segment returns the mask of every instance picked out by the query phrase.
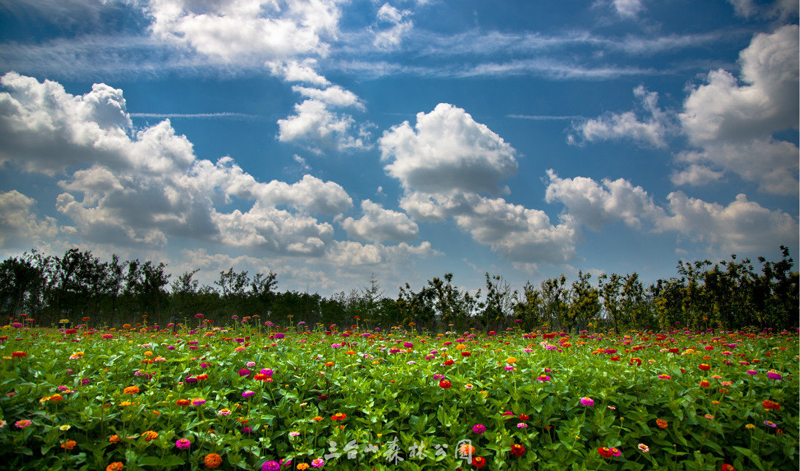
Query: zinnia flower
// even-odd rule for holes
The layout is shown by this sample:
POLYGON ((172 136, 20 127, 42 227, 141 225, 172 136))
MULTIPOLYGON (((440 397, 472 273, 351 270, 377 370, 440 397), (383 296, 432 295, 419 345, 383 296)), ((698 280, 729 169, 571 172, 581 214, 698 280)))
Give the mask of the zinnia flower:
POLYGON ((195 406, 199 406, 205 404, 207 401, 204 399, 200 398, 196 398, 191 401, 191 404, 195 406))
POLYGON ((72 440, 68 440, 61 444, 61 448, 68 450, 72 450, 77 444, 76 441, 72 440))
POLYGON ((486 459, 482 457, 478 456, 473 458, 471 464, 477 468, 481 468, 485 466, 486 464, 486 459))
POLYGON ((486 427, 484 425, 480 424, 477 424, 473 426, 472 431, 477 434, 482 434, 486 431, 486 427))
POLYGON ((107 466, 106 471, 122 471, 124 467, 124 466, 122 462, 113 462, 107 466))
POLYGON ((216 453, 211 453, 206 455, 204 459, 204 463, 207 468, 211 469, 215 469, 219 467, 222 463, 222 459, 220 455, 216 453))
POLYGON ((766 409, 771 410, 769 409, 776 410, 780 410, 781 406, 777 403, 770 400, 766 400, 762 402, 762 406, 766 409))
POLYGON ((27 419, 23 419, 16 422, 15 423, 15 427, 19 428, 20 429, 24 429, 31 425, 32 425, 32 421, 31 421, 27 419))
POLYGON ((451 387, 451 382, 447 380, 442 380, 441 382, 440 380, 439 386, 444 389, 447 389, 451 387))
POLYGON ((721 468, 721 471, 736 471, 736 470, 732 465, 725 463, 727 464, 723 464, 721 468))
POLYGON ((343 420, 347 417, 346 414, 342 413, 337 413, 332 416, 332 420, 339 421, 343 420))
POLYGON ((476 450, 474 446, 468 443, 463 443, 459 448, 459 452, 462 457, 469 456, 473 455, 474 454, 476 450))
POLYGON ((699 382, 699 386, 705 388, 710 386, 710 382, 706 380, 702 380, 699 382))
POLYGON ((667 421, 666 421, 662 419, 657 419, 656 422, 657 426, 663 429, 667 427, 668 425, 667 421))
POLYGON ((301 463, 297 465, 297 469, 301 471, 303 471, 309 468, 309 465, 306 463, 301 463))
POLYGON ((590 407, 594 406, 594 402, 593 399, 587 397, 583 397, 580 399, 580 403, 585 406, 590 407))
POLYGON ((671 376, 666 374, 661 374, 657 376, 661 379, 670 380, 671 378, 671 376))
POLYGON ((316 458, 318 459, 313 460, 311 464, 314 467, 319 468, 323 467, 324 464, 324 460, 320 458, 316 458))
POLYGON ((132 386, 124 388, 123 393, 126 394, 136 394, 140 392, 138 386, 132 386))
POLYGON ((600 447, 599 449, 598 447, 598 452, 601 456, 605 458, 609 458, 613 456, 613 455, 610 449, 606 447, 600 447))
POLYGON ((617 457, 621 456, 621 451, 616 448, 611 448, 610 451, 613 456, 617 457))
POLYGON ((280 469, 280 465, 275 461, 267 461, 262 465, 261 470, 264 471, 279 471, 280 469))
POLYGON ((770 371, 767 373, 767 377, 770 379, 776 380, 780 380, 782 379, 782 375, 779 373, 775 371, 770 371))
POLYGON ((147 431, 142 434, 142 436, 147 442, 154 440, 158 438, 158 433, 154 431, 147 431))
POLYGON ((643 444, 639 444, 638 447, 638 449, 644 453, 648 453, 649 452, 649 448, 647 445, 643 444))
POLYGON ((513 444, 511 447, 511 453, 515 456, 520 457, 524 455, 526 450, 525 447, 519 444, 513 444))
POLYGON ((188 449, 191 445, 191 441, 187 439, 183 438, 176 441, 176 447, 179 449, 183 449, 181 450, 188 449))
POLYGON ((254 395, 256 393, 253 391, 246 391, 242 393, 242 397, 244 398, 248 398, 254 395))

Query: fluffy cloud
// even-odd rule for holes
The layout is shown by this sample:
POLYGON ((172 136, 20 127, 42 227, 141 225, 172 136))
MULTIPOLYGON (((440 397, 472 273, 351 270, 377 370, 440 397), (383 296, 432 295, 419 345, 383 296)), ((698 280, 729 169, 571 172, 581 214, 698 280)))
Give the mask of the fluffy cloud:
POLYGON ((373 43, 378 49, 393 49, 399 46, 403 37, 413 29, 413 21, 406 19, 412 13, 407 10, 400 10, 386 3, 377 11, 377 19, 380 23, 390 25, 388 29, 382 29, 375 33, 375 37, 373 43))
POLYGON ((703 150, 694 164, 735 173, 746 180, 758 183, 762 191, 780 194, 794 194, 797 190, 798 148, 792 143, 774 139, 773 134, 779 131, 798 128, 798 88, 800 84, 798 77, 798 25, 787 25, 770 34, 757 34, 748 47, 740 53, 742 86, 730 72, 721 69, 709 73, 706 83, 693 90, 684 102, 684 111, 680 115, 681 122, 692 143, 703 150))
POLYGON ((41 219, 32 211, 36 204, 35 200, 20 193, 15 190, 0 193, 0 249, 27 249, 48 244, 47 240, 56 236, 59 231, 58 226, 54 218, 48 217, 41 219))
POLYGON ((308 175, 294 184, 278 181, 258 182, 226 156, 216 162, 196 159, 190 142, 183 136, 176 135, 168 120, 134 133, 121 91, 99 84, 88 95, 71 96, 56 82, 43 82, 11 73, 2 78, 2 84, 10 91, 0 94, 0 135, 9 145, 3 147, 2 157, 26 170, 48 174, 67 173, 58 183, 62 190, 55 203, 56 209, 71 219, 75 226, 71 231, 86 241, 153 248, 163 248, 175 236, 239 247, 258 247, 278 253, 321 256, 332 240, 333 226, 310 217, 308 213, 338 214, 352 206, 352 200, 340 185, 308 175), (231 203, 235 197, 240 204, 253 201, 252 207, 244 212, 221 213, 216 205, 231 203))
POLYGON ((575 246, 579 233, 571 215, 564 215, 558 225, 553 225, 545 212, 509 203, 501 198, 490 198, 471 193, 433 194, 412 193, 403 198, 400 205, 414 219, 425 221, 441 221, 452 217, 460 229, 470 234, 475 241, 490 248, 508 259, 521 262, 538 262, 561 263, 575 258, 575 246))
POLYGON ((607 140, 629 139, 655 147, 666 147, 665 137, 672 127, 668 114, 658 107, 658 94, 654 92, 649 92, 641 85, 634 89, 634 94, 643 110, 648 116, 641 121, 634 111, 630 111, 622 113, 609 113, 595 119, 589 119, 573 125, 574 134, 569 134, 568 139, 569 144, 579 144, 583 142, 591 142, 607 140))
POLYGON ((332 86, 325 89, 311 88, 308 87, 294 86, 293 90, 307 98, 320 101, 329 105, 340 107, 345 107, 352 106, 364 110, 364 105, 359 101, 358 96, 353 93, 338 86, 332 86))
POLYGON ((577 177, 570 179, 561 179, 551 170, 547 170, 550 181, 546 190, 546 202, 551 203, 557 201, 564 204, 569 214, 588 227, 598 231, 605 225, 618 221, 623 221, 628 227, 641 228, 643 218, 648 219, 658 218, 661 211, 654 203, 652 199, 643 188, 635 186, 623 179, 619 179, 612 181, 604 179, 601 184, 589 178, 577 177))
POLYGON ((656 228, 660 231, 676 231, 717 250, 733 253, 751 253, 772 250, 781 245, 797 246, 799 228, 796 220, 790 215, 780 210, 772 211, 748 200, 744 194, 739 194, 733 202, 726 206, 688 197, 681 192, 669 193, 667 209, 669 216, 656 221, 656 228))
POLYGON ((359 220, 349 217, 341 222, 342 227, 347 231, 349 237, 356 239, 380 243, 389 242, 407 242, 416 238, 419 230, 417 224, 410 220, 407 215, 399 212, 385 209, 380 205, 369 200, 363 200, 361 206, 363 215, 359 220))
POLYGON ((279 129, 278 139, 283 142, 295 142, 317 153, 321 153, 325 150, 344 152, 367 149, 371 147, 369 140, 369 134, 364 126, 358 127, 352 117, 346 114, 338 114, 330 110, 325 102, 315 99, 310 99, 295 105, 295 114, 284 119, 278 121, 279 129))
POLYGON ((299 55, 325 55, 330 47, 325 40, 335 38, 338 32, 338 22, 341 15, 338 0, 231 0, 209 1, 179 0, 149 0, 146 10, 152 18, 151 29, 153 36, 161 40, 188 46, 204 55, 227 62, 247 60, 272 60, 293 57, 299 55))
POLYGON ((330 85, 330 82, 324 77, 318 74, 315 70, 317 63, 316 59, 311 58, 307 58, 301 61, 293 60, 284 62, 278 61, 271 61, 267 63, 273 75, 278 76, 289 82, 301 82, 324 87, 330 85))
POLYGON ((364 244, 353 241, 336 241, 327 256, 328 262, 335 266, 349 268, 353 267, 366 266, 371 269, 380 264, 392 265, 402 263, 407 263, 410 257, 431 257, 441 254, 432 248, 429 242, 422 242, 416 247, 403 242, 397 245, 387 246, 379 243, 371 244, 364 244))
POLYGON ((672 192, 667 196, 668 204, 663 207, 654 204, 651 197, 640 187, 635 187, 623 179, 612 181, 604 180, 601 184, 589 178, 560 179, 550 170, 550 183, 547 190, 547 202, 559 201, 563 203, 569 215, 574 217, 576 222, 598 230, 604 225, 620 221, 630 226, 659 233, 674 232, 706 245, 709 249, 736 252, 763 252, 782 245, 796 246, 798 239, 798 223, 792 216, 780 210, 770 210, 750 201, 742 193, 727 206, 688 197, 682 192, 672 192))
POLYGON ((466 192, 497 192, 501 181, 515 173, 518 166, 515 156, 515 150, 485 125, 475 122, 471 116, 462 109, 441 102, 431 113, 417 113, 417 124, 412 128, 407 121, 386 131, 379 140, 382 161, 390 161, 385 167, 388 174, 398 179, 405 189, 434 193, 454 190, 466 192))

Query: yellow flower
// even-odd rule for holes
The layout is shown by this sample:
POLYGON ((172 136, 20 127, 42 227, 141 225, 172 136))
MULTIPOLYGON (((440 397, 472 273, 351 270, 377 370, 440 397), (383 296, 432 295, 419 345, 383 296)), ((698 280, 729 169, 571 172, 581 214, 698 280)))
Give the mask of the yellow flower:
POLYGON ((745 427, 748 429, 753 429, 757 427, 753 424, 747 424, 745 427))
POLYGON ((62 431, 67 431, 72 427, 69 425, 63 425, 58 428, 62 431))

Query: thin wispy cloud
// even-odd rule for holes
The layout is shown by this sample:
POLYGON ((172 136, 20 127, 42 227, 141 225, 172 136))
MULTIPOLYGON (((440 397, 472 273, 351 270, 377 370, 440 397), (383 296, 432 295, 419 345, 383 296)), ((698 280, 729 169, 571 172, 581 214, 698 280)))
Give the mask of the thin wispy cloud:
POLYGON ((572 120, 576 120, 585 119, 585 117, 578 115, 532 115, 514 114, 510 114, 505 116, 508 118, 538 121, 549 121, 572 120))
POLYGON ((260 116, 256 115, 232 112, 220 112, 216 113, 130 113, 129 116, 133 118, 147 118, 170 119, 248 119, 246 120, 260 119, 260 116))

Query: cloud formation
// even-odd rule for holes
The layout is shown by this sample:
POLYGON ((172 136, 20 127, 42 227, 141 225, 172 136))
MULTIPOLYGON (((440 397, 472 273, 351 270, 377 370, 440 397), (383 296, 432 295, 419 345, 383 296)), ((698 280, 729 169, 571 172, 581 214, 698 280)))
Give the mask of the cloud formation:
POLYGON ((575 218, 575 222, 597 230, 616 222, 622 222, 633 228, 658 233, 676 233, 702 244, 710 251, 747 252, 765 252, 783 244, 796 244, 798 240, 798 224, 795 218, 781 210, 771 210, 749 200, 743 193, 726 206, 689 197, 680 191, 668 194, 666 205, 658 206, 645 190, 623 179, 597 181, 583 177, 561 179, 554 172, 548 171, 550 182, 547 189, 546 201, 563 203, 567 214, 575 218))
POLYGON ((462 109, 442 102, 429 114, 417 113, 417 121, 413 129, 407 121, 386 131, 378 141, 381 152, 381 160, 387 163, 384 168, 390 176, 398 179, 405 189, 431 193, 452 191, 496 193, 501 190, 500 183, 517 171, 518 166, 515 156, 516 151, 500 137, 483 124, 478 123, 462 109))
POLYGON ((667 113, 658 107, 658 93, 648 91, 641 85, 634 89, 634 95, 647 116, 641 120, 633 110, 621 113, 608 113, 600 117, 577 122, 573 126, 574 134, 568 134, 568 142, 575 145, 590 142, 609 140, 629 139, 640 144, 655 147, 666 147, 665 137, 672 129, 671 119, 667 113))
MULTIPOLYGON (((798 89, 800 85, 798 78, 798 25, 787 25, 770 34, 756 34, 749 46, 740 53, 741 72, 740 81, 730 73, 721 69, 709 72, 706 83, 692 90, 684 102, 684 109, 679 118, 691 143, 703 150, 686 160, 697 169, 705 167, 713 171, 731 172, 748 181, 756 182, 762 192, 788 195, 797 193, 798 149, 794 143, 775 139, 774 132, 798 128, 798 89)), ((692 182, 692 178, 686 178, 679 172, 672 182, 692 182)))

